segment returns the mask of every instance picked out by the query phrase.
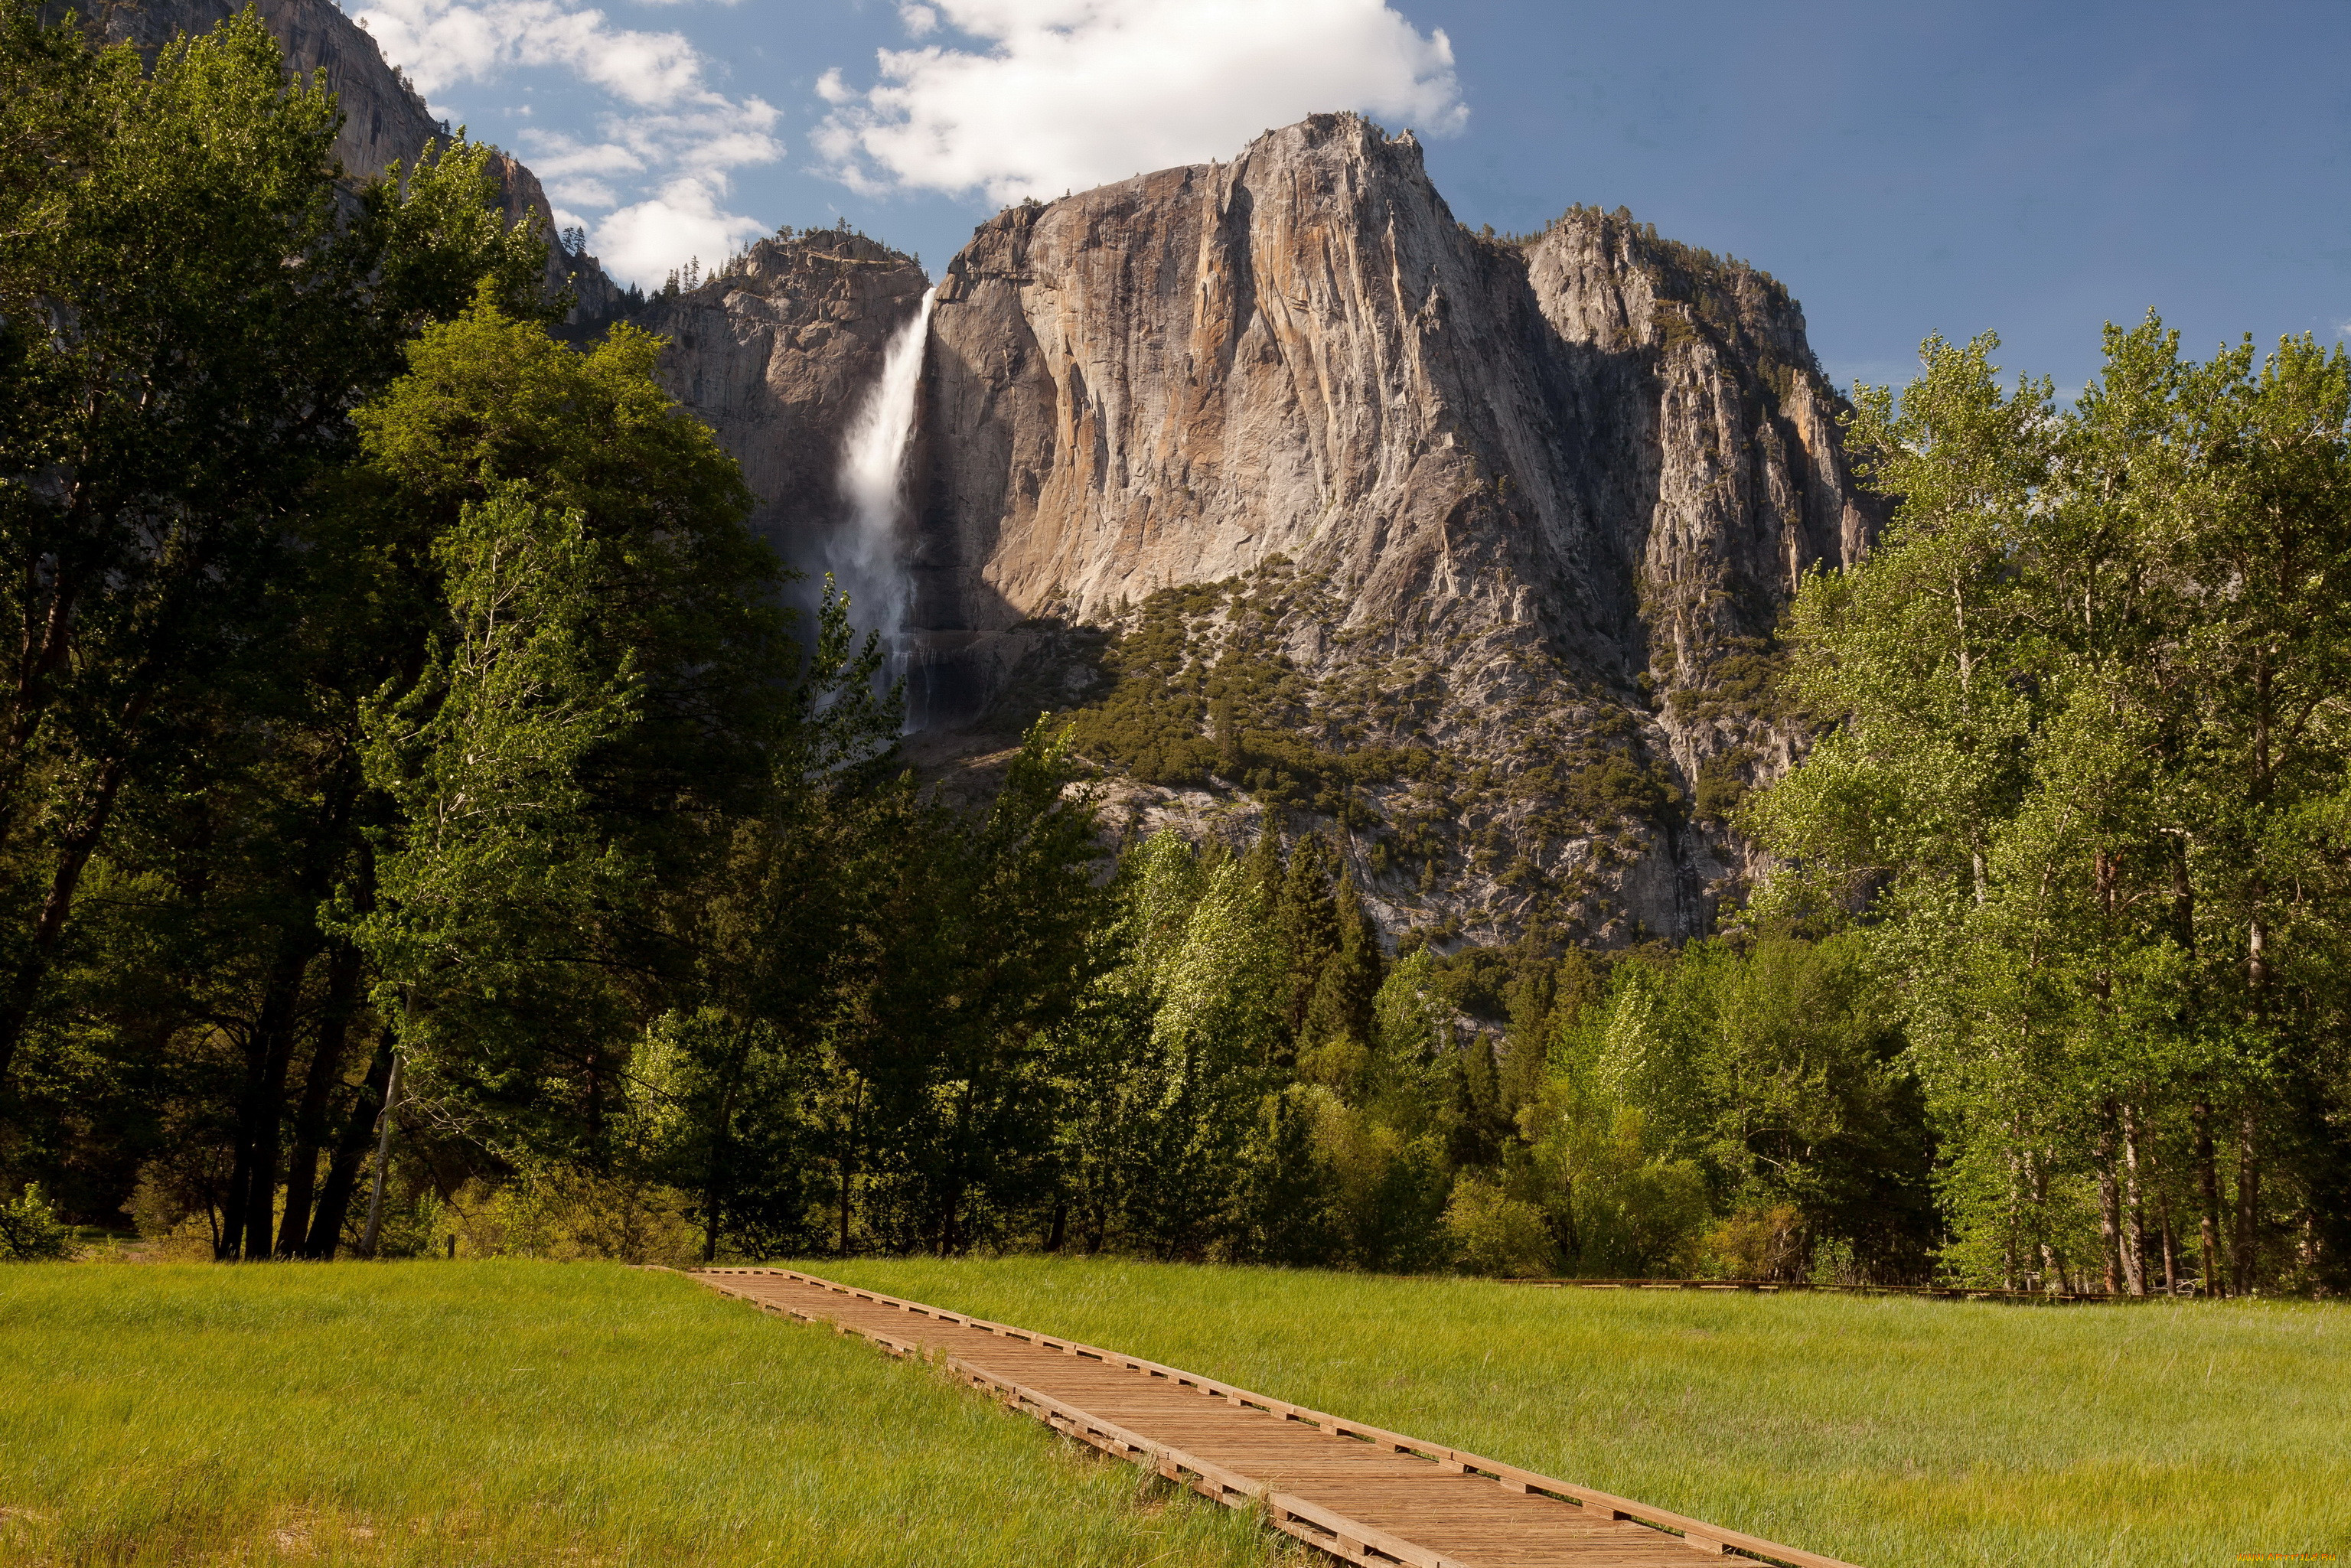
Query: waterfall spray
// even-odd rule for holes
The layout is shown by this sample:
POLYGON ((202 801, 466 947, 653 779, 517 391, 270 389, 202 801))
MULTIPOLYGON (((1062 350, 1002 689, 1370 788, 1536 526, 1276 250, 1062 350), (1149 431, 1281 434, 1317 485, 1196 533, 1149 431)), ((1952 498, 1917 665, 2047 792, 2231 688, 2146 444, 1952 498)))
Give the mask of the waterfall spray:
POLYGON ((904 461, 912 435, 928 326, 937 288, 925 291, 915 316, 892 338, 885 350, 880 378, 848 429, 839 482, 852 512, 850 527, 837 534, 827 549, 828 563, 837 581, 851 597, 852 618, 863 630, 879 632, 890 654, 890 678, 896 679, 905 671, 904 627, 912 588, 900 554, 900 533, 904 507, 904 461))

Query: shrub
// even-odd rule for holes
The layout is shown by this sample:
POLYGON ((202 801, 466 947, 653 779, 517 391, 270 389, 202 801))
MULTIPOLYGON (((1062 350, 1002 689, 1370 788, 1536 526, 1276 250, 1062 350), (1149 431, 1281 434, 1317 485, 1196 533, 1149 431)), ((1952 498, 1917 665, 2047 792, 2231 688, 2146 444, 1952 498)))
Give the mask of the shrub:
POLYGON ((16 1202, 0 1207, 0 1260, 17 1261, 56 1260, 68 1256, 70 1232, 50 1202, 43 1195, 38 1183, 28 1184, 16 1202))
POLYGON ((1679 794, 1654 766, 1644 766, 1624 752, 1612 752, 1590 766, 1581 768, 1568 779, 1565 789, 1567 801, 1589 821, 1601 822, 1622 817, 1654 820, 1679 802, 1679 794))
POLYGON ((1713 1226, 1705 1242, 1708 1272, 1725 1279, 1794 1281, 1804 1278, 1805 1265, 1802 1214, 1793 1205, 1782 1203, 1766 1207, 1746 1207, 1713 1226))
POLYGON ((1748 790, 1744 771, 1754 761, 1754 754, 1743 747, 1706 760, 1700 767, 1695 790, 1694 815, 1705 821, 1728 821, 1748 790))
POLYGON ((1508 1197, 1499 1186, 1478 1177, 1465 1177, 1458 1182, 1443 1219, 1458 1264, 1466 1272, 1501 1277, 1538 1278, 1557 1272, 1556 1249, 1541 1211, 1532 1204, 1508 1197))
POLYGON ((191 1200, 174 1173, 152 1161, 140 1169, 128 1209, 148 1257, 162 1261, 195 1261, 214 1258, 217 1225, 208 1206, 200 1209, 191 1200))
POLYGON ((561 1166, 524 1171, 491 1190, 470 1183, 452 1207, 461 1215, 454 1226, 465 1256, 515 1256, 563 1260, 611 1260, 637 1264, 682 1264, 698 1260, 701 1239, 690 1215, 690 1200, 675 1190, 621 1176, 601 1176, 561 1166))

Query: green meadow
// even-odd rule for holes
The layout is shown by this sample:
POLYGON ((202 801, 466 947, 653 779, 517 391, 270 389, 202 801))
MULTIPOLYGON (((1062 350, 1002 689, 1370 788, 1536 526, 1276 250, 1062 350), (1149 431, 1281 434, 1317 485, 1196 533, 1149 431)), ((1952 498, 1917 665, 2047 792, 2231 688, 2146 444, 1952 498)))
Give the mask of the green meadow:
MULTIPOLYGON (((1312 1555, 861 1342, 768 1316, 671 1275, 600 1264, 505 1261, 368 1265, 10 1266, 0 1277, 0 1562, 11 1564, 1254 1564, 1312 1555)), ((1539 1290, 1468 1281, 1032 1259, 818 1262, 814 1272, 1143 1354, 1878 1568, 2035 1563, 2204 1564, 2272 1553, 2351 1553, 2351 1312, 2288 1302, 2037 1308, 1894 1299, 1539 1290)))
POLYGON ((13 1567, 308 1563, 592 1568, 601 1564, 856 1565, 1264 1564, 1284 1552, 1248 1520, 1065 1441, 918 1366, 895 1363, 862 1342, 779 1321, 676 1277, 610 1265, 493 1261, 368 1265, 20 1265, 0 1268, 0 1561, 13 1567))
POLYGON ((2338 1305, 2264 1301, 2053 1307, 1862 1297, 1533 1289, 1483 1281, 1036 1259, 987 1261, 865 1260, 801 1265, 846 1281, 1154 1358, 1256 1389, 1877 1568, 2050 1564, 2209 1565, 2252 1554, 2325 1552, 2351 1562, 2351 1311, 2338 1305))

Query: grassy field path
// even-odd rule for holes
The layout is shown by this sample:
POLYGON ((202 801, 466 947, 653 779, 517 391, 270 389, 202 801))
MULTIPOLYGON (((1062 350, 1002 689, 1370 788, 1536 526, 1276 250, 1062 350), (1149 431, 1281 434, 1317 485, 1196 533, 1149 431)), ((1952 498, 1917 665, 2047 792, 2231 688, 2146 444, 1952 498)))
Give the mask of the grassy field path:
POLYGON ((2208 1568, 2254 1560, 2351 1558, 2351 1306, 2292 1301, 2039 1307, 1957 1301, 1676 1292, 1532 1291, 1477 1281, 1018 1257, 995 1260, 814 1260, 791 1265, 872 1290, 1122 1351, 1876 1568, 2035 1568, 2054 1563, 2126 1568, 2208 1568))
POLYGON ((1346 1561, 1447 1568, 1684 1568, 1695 1549, 1719 1557, 1731 1552, 1794 1568, 1850 1568, 1832 1559, 1716 1528, 1453 1449, 1300 1407, 1150 1361, 951 1312, 790 1270, 730 1268, 695 1271, 702 1283, 783 1314, 847 1329, 895 1354, 935 1360, 1070 1436, 1184 1483, 1229 1507, 1259 1509, 1272 1526, 1346 1561))
POLYGON ((1264 1568, 1309 1550, 1006 1413, 953 1381, 890 1361, 859 1342, 773 1322, 676 1276, 604 1263, 475 1262, 0 1266, 0 1563, 11 1568, 1264 1568))

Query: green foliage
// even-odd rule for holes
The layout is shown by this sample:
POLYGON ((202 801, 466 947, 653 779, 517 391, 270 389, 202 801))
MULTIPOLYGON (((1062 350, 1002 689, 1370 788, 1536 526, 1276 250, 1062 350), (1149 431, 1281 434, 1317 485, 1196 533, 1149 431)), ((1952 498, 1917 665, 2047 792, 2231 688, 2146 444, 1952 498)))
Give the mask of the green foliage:
POLYGON ((778 782, 773 765, 816 699, 792 696, 798 655, 770 600, 781 569, 742 524, 749 505, 738 471, 703 426, 679 413, 653 382, 654 342, 619 328, 585 355, 554 342, 538 323, 509 318, 486 295, 410 345, 407 373, 358 416, 384 504, 428 538, 441 607, 413 676, 388 683, 365 707, 364 777, 394 808, 378 840, 374 896, 345 926, 376 967, 378 1006, 395 1012, 421 1084, 491 1120, 480 1134, 512 1157, 575 1151, 602 1158, 601 1106, 636 1035, 693 997, 693 959, 704 912, 676 904, 679 893, 720 873, 744 820, 778 782))
POLYGON ((1119 768, 1143 782, 1177 788, 1203 786, 1214 777, 1249 790, 1270 805, 1306 809, 1349 822, 1364 820, 1356 789, 1426 770, 1427 754, 1408 748, 1318 745, 1300 729, 1307 715, 1305 685, 1277 643, 1268 613, 1242 581, 1162 589, 1145 599, 1106 654, 1105 664, 1117 681, 1106 695, 1072 712, 1080 753, 1119 768))
POLYGON ((427 1192, 418 1205, 432 1205, 436 1223, 423 1228, 422 1247, 385 1249, 388 1256, 433 1256, 446 1235, 455 1236, 457 1255, 469 1259, 505 1257, 565 1261, 611 1260, 643 1266, 687 1267, 701 1260, 703 1239, 688 1193, 632 1176, 601 1174, 572 1166, 540 1161, 521 1166, 492 1188, 477 1183, 461 1190, 448 1206, 433 1204, 427 1192))
POLYGON ((70 1250, 71 1233, 57 1212, 54 1205, 44 1196, 38 1183, 27 1184, 15 1201, 0 1206, 0 1260, 28 1262, 65 1258, 70 1250))
POLYGON ((1075 1034, 1101 1087, 1062 1146, 1062 1180, 1088 1249, 1382 1270, 1449 1263, 1474 1270, 1625 1276, 1725 1270, 1748 1250, 1753 1216, 1787 1212, 1784 1268, 1889 1282, 1922 1279, 1936 1218, 1927 1177, 1932 1145, 1887 999, 1857 938, 1711 942, 1618 960, 1609 973, 1583 952, 1468 950, 1446 961, 1415 949, 1372 988, 1370 936, 1344 885, 1328 885, 1329 849, 1309 835, 1285 852, 1270 833, 1245 857, 1204 855, 1165 831, 1130 851, 1119 882, 1121 967, 1104 977, 1075 1034))
POLYGON ((1701 821, 1729 823, 1750 788, 1744 775, 1756 760, 1753 753, 1742 747, 1708 758, 1700 766, 1692 804, 1693 815, 1701 821))
POLYGON ((1623 752, 1613 752, 1568 777, 1562 790, 1571 809, 1589 821, 1603 822, 1624 817, 1650 821, 1679 801, 1679 794, 1654 764, 1645 767, 1623 752))
POLYGON ((375 906, 353 924, 353 936, 383 975, 383 1006, 400 1010, 412 1063, 461 1078, 530 1071, 525 1061, 475 1058, 485 1041, 512 1050, 535 1040, 592 1040, 622 1028, 621 1002, 607 983, 612 950, 593 936, 604 911, 631 904, 646 869, 598 828, 583 776, 590 759, 636 719, 641 687, 632 653, 599 658, 595 584, 606 571, 578 513, 549 514, 508 490, 466 509, 435 550, 446 584, 449 621, 414 687, 375 702, 365 716, 367 776, 397 805, 402 827, 378 850, 375 906))
POLYGON ((1677 685, 1669 693, 1668 703, 1677 718, 1687 723, 1705 723, 1723 718, 1785 725, 1799 716, 1787 704, 1784 686, 1789 663, 1787 653, 1767 638, 1723 638, 1719 653, 1698 673, 1698 685, 1677 685))
POLYGON ((2340 982, 2346 962, 2339 806, 2351 778, 2342 578, 2351 568, 2351 357, 2291 339, 2258 368, 2250 342, 2198 365, 2153 317, 2135 330, 2108 329, 2105 372, 2069 412, 2051 408, 2045 382, 1999 390, 1983 338, 1961 349, 1930 339, 1909 389, 1860 388, 1853 437, 1876 483, 1902 500, 1888 538, 1861 568, 1809 581, 1791 614, 1793 696, 1836 723, 1809 759, 1748 808, 1752 829, 1789 862, 1757 908, 1822 922, 1865 912, 1948 1155, 1942 1194, 1958 1232, 1947 1261, 1972 1278, 2148 1291, 2196 1276, 2208 1292, 2333 1275, 2335 1243, 2314 1239, 2351 1183, 2351 1163, 2332 1128, 2351 1094, 2340 982))
POLYGON ((1499 1186, 1485 1178, 1468 1177, 1457 1183, 1445 1215, 1445 1225, 1456 1256, 1465 1271, 1475 1274, 1510 1277, 1544 1277, 1556 1271, 1556 1248, 1537 1206, 1508 1196, 1499 1186))
MULTIPOLYGON (((287 79, 279 48, 252 13, 162 47, 151 72, 130 46, 92 48, 77 22, 45 26, 32 0, 8 0, 0 16, 0 518, 9 622, 30 628, 5 684, 9 747, 0 783, 0 1082, 29 1036, 67 1073, 83 1071, 89 1042, 68 1044, 55 1030, 74 982, 55 967, 79 951, 76 914, 84 882, 146 800, 206 788, 193 774, 249 741, 238 726, 303 725, 309 680, 332 687, 298 627, 313 587, 348 588, 323 504, 352 444, 349 413, 397 373, 401 341, 425 319, 453 312, 476 291, 534 309, 544 246, 490 209, 486 151, 455 142, 360 189, 347 206, 330 155, 339 113, 322 80, 287 79)), ((263 1080, 274 1077, 272 1021, 256 1032, 263 1080)))
POLYGON ((1689 945, 1672 962, 1620 964, 1605 999, 1553 1026, 1553 1076, 1519 1117, 1533 1145, 1534 1188, 1553 1196, 1556 1230, 1578 1271, 1607 1276, 1698 1266, 1701 1238, 1714 1214, 1788 1207, 1794 1216, 1793 1267, 1801 1278, 1820 1246, 1837 1247, 1852 1278, 1901 1282, 1920 1278, 1935 1221, 1928 1183, 1928 1140, 1915 1083, 1897 1061, 1903 1043, 1857 938, 1842 936, 1819 945, 1775 937, 1740 950, 1717 940, 1689 945))
POLYGON ((737 467, 706 426, 679 409, 657 383, 659 340, 622 324, 582 354, 554 340, 538 322, 513 317, 485 295, 451 320, 427 328, 406 350, 407 372, 357 416, 373 470, 390 482, 413 521, 443 532, 513 486, 550 513, 573 514, 596 553, 594 576, 578 583, 595 601, 594 629, 609 648, 630 650, 640 691, 637 715, 590 771, 615 812, 634 813, 659 798, 664 832, 674 832, 700 808, 742 809, 768 784, 768 747, 778 744, 799 656, 773 598, 784 574, 771 550, 745 527, 752 501, 737 467))

